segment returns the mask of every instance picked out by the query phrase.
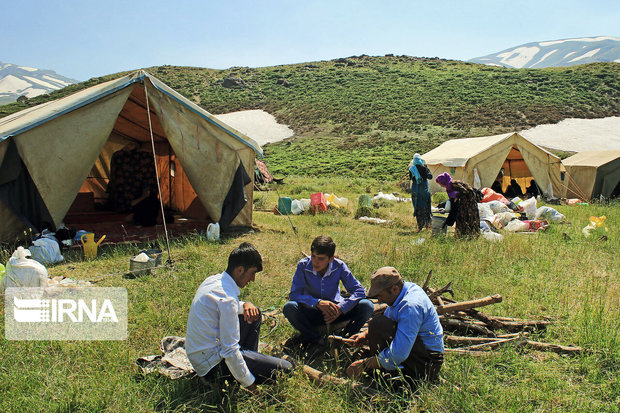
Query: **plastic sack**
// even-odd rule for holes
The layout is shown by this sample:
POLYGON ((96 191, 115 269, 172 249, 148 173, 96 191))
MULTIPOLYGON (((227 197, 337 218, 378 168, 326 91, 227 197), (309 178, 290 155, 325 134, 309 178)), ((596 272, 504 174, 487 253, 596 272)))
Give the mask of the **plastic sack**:
POLYGON ((530 225, 522 221, 516 219, 511 221, 506 225, 504 229, 507 231, 512 232, 523 232, 531 230, 530 229, 530 225))
POLYGON ((546 206, 542 206, 537 209, 535 220, 546 220, 552 223, 559 223, 564 220, 565 216, 553 208, 546 206))
POLYGON ((532 197, 524 201, 520 202, 519 206, 521 207, 526 214, 527 218, 531 220, 536 219, 537 210, 536 203, 536 198, 532 197))
POLYGON ((54 264, 65 260, 61 253, 60 248, 58 244, 55 240, 49 238, 43 237, 33 241, 33 245, 29 249, 32 258, 44 265, 54 264))
POLYGON ((348 199, 344 197, 339 197, 334 194, 331 194, 327 199, 329 203, 335 207, 340 208, 346 208, 348 204, 348 199))
POLYGON ((483 197, 482 202, 484 203, 489 202, 494 200, 499 201, 507 205, 509 201, 502 195, 496 192, 490 188, 484 188, 480 191, 483 193, 483 197))
POLYGON ((510 222, 515 219, 519 217, 519 215, 512 212, 505 212, 494 215, 492 221, 491 219, 491 223, 495 226, 499 228, 503 228, 504 227, 510 222))
POLYGON ((482 233, 482 237, 486 240, 492 242, 499 242, 503 240, 503 235, 501 234, 490 231, 485 231, 482 233))
POLYGON ((307 211, 311 209, 311 200, 309 199, 300 199, 299 201, 304 211, 307 211))
POLYGON ((510 200, 510 202, 514 203, 515 205, 519 205, 519 203, 523 201, 520 197, 517 196, 510 200))
POLYGON ((496 214, 504 212, 511 212, 511 209, 505 204, 499 201, 494 200, 487 203, 486 203, 490 208, 492 210, 493 214, 496 214))
POLYGON ((477 203, 478 207, 479 215, 480 219, 487 218, 488 218, 494 215, 494 213, 488 204, 489 203, 477 203))
POLYGON ((291 213, 295 215, 298 215, 305 211, 302 203, 298 200, 292 200, 291 207, 291 213))
POLYGON ((219 241, 220 239, 220 227, 219 223, 210 223, 207 228, 207 240, 210 241, 219 241))
POLYGON ((16 287, 36 287, 47 286, 48 277, 48 273, 45 267, 40 263, 35 260, 26 258, 31 255, 29 250, 20 246, 12 255, 7 264, 6 269, 5 276, 3 280, 3 288, 16 287))

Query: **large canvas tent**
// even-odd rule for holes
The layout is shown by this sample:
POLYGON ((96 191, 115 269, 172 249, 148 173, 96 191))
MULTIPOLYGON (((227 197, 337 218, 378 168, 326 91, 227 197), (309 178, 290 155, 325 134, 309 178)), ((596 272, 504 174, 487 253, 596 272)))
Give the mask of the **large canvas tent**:
POLYGON ((59 226, 79 192, 92 193, 95 199, 106 197, 106 187, 110 172, 110 160, 113 154, 132 141, 151 151, 152 139, 155 150, 163 203, 169 208, 188 216, 231 225, 250 225, 252 220, 252 197, 255 154, 262 155, 262 148, 251 139, 228 126, 145 71, 138 71, 118 79, 97 85, 69 96, 24 110, 0 119, 0 241, 10 241, 29 227, 40 230, 43 225, 59 226))
POLYGON ((587 151, 578 153, 562 161, 566 171, 564 179, 565 189, 565 197, 570 198, 584 198, 588 200, 598 197, 601 195, 605 197, 618 196, 620 181, 620 150, 613 151, 587 151))
MULTIPOLYGON (((444 172, 450 173, 453 178, 462 180, 477 187, 490 187, 503 170, 503 188, 514 178, 524 189, 533 178, 546 196, 554 195, 558 196, 561 185, 560 158, 532 143, 517 133, 474 138, 458 139, 447 141, 422 156, 434 177, 444 172)), ((432 179, 430 188, 433 193, 443 189, 432 179)))

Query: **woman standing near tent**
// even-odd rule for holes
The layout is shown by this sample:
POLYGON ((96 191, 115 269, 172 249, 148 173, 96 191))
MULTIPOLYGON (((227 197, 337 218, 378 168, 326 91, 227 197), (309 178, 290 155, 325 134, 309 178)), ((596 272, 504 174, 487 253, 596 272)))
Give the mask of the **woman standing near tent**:
POLYGON ((453 180, 448 172, 440 174, 435 181, 445 189, 450 199, 451 209, 445 224, 444 225, 449 226, 456 223, 456 236, 459 237, 471 238, 476 237, 480 234, 480 222, 477 201, 476 191, 468 184, 459 180, 453 180))
POLYGON ((416 219, 419 231, 430 226, 432 217, 431 212, 431 198, 427 181, 433 177, 425 162, 420 155, 416 153, 409 165, 409 174, 411 182, 411 196, 414 209, 414 215, 416 219))

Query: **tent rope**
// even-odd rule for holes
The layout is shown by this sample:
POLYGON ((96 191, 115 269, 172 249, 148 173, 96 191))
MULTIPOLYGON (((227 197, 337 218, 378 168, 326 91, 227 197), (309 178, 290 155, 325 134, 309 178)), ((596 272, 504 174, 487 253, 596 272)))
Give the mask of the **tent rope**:
POLYGON ((568 191, 572 191, 573 192, 580 196, 581 199, 585 201, 592 201, 584 194, 579 186, 568 171, 567 171, 563 173, 566 175, 564 176, 568 177, 568 181, 573 184, 574 188, 570 188, 567 184, 562 183, 568 191))
POLYGON ((164 229, 165 236, 168 255, 168 263, 172 265, 172 260, 169 239, 166 222, 164 210, 163 199, 161 191, 159 172, 158 172, 153 133, 150 113, 150 109, 149 100, 146 82, 144 82, 144 88, 146 100, 146 106, 149 128, 155 172, 159 197, 161 212, 162 221, 164 229))

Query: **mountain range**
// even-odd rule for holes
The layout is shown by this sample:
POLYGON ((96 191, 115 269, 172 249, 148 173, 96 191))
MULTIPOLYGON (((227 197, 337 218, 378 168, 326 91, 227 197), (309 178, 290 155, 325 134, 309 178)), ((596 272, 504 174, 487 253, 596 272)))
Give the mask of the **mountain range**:
POLYGON ((0 105, 15 102, 19 97, 31 98, 63 88, 79 81, 62 76, 51 70, 45 70, 24 66, 0 62, 0 105))
POLYGON ((598 37, 576 38, 527 43, 484 56, 470 59, 469 62, 514 68, 538 68, 568 66, 599 62, 613 62, 620 63, 620 38, 605 36, 598 37))

